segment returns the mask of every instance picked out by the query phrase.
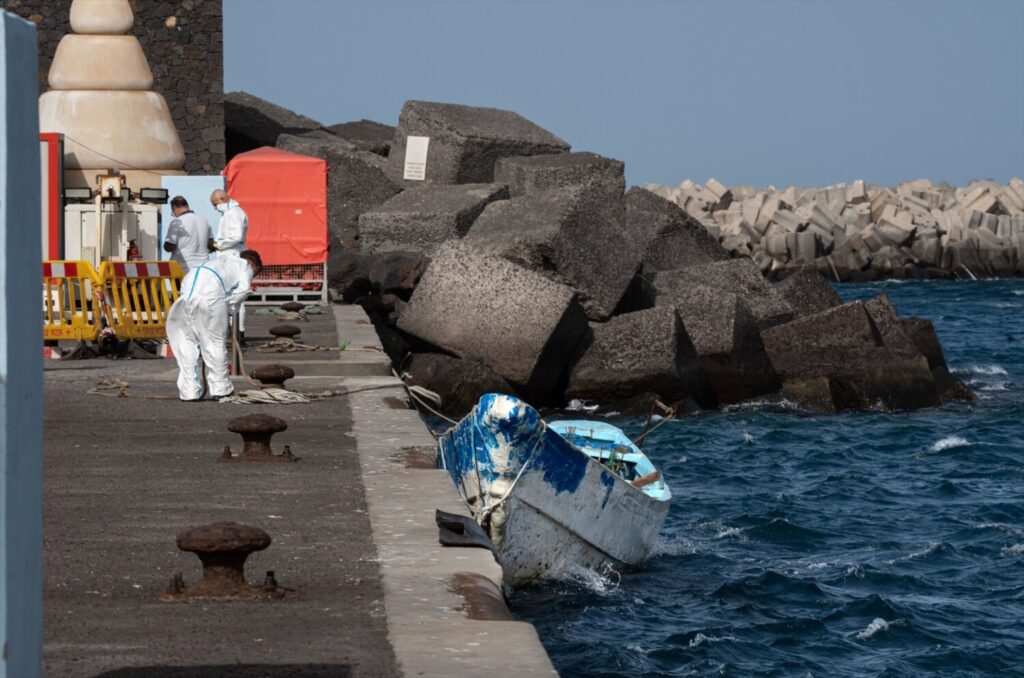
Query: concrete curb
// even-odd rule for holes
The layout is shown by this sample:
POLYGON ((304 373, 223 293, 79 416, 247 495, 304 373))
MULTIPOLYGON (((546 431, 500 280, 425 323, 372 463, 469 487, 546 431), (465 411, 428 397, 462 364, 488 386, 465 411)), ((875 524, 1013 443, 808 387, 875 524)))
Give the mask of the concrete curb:
MULTIPOLYGON (((438 676, 557 675, 533 625, 512 620, 502 597, 502 570, 489 550, 477 548, 452 548, 439 545, 435 509, 469 516, 447 473, 438 469, 405 467, 406 448, 436 446, 435 440, 416 410, 395 409, 384 400, 407 398, 401 381, 395 377, 353 376, 343 382, 351 390, 350 407, 370 522, 379 557, 389 637, 401 670, 407 676, 438 676), (475 593, 462 593, 458 581, 473 581, 475 593), (375 390, 354 392, 370 386, 375 390)), ((334 307, 339 338, 358 337, 359 346, 381 346, 361 307, 334 307)))

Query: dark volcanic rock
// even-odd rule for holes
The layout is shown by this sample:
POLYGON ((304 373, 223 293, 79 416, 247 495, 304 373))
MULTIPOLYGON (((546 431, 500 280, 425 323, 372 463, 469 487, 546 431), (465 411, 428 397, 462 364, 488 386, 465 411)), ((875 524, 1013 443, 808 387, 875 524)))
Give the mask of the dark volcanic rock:
POLYGON ((368 274, 371 290, 378 294, 393 294, 404 300, 408 300, 431 260, 419 252, 409 252, 395 251, 381 253, 371 256, 369 265, 368 274))
POLYGON ((462 239, 489 203, 509 197, 505 185, 492 184, 431 185, 427 184, 408 189, 379 206, 365 212, 359 219, 360 240, 363 251, 372 252, 395 250, 421 251, 428 254, 446 241, 462 239))
POLYGON ((586 318, 573 290, 500 258, 477 253, 460 244, 448 243, 435 252, 430 265, 398 320, 398 328, 460 357, 479 359, 510 382, 526 397, 537 403, 557 401, 561 396, 557 392, 569 359, 589 329, 586 318))
POLYGON ((592 336, 583 345, 581 355, 572 368, 565 397, 606 403, 650 392, 656 393, 663 402, 671 402, 692 399, 703 407, 713 407, 715 403, 709 384, 699 364, 695 349, 674 307, 659 307, 615 317, 606 323, 591 323, 592 336))
POLYGON ((781 296, 792 310, 795 318, 814 314, 842 304, 842 300, 825 278, 816 268, 806 266, 799 269, 777 285, 776 289, 781 296))
POLYGON ((702 265, 729 259, 729 254, 703 226, 674 203, 640 187, 632 187, 626 195, 626 227, 628 235, 638 243, 643 253, 643 271, 648 275, 665 270, 673 270, 702 265))
POLYGON ((506 201, 493 202, 484 210, 465 238, 466 244, 482 252, 499 256, 531 270, 544 274, 577 290, 589 318, 599 320, 609 317, 618 304, 639 266, 640 252, 623 231, 624 207, 622 195, 599 184, 591 184, 529 194, 506 201))
POLYGON ((533 192, 597 183, 602 184, 621 194, 625 191, 624 163, 589 152, 580 152, 505 158, 499 159, 495 165, 495 183, 508 184, 510 196, 516 197, 533 192))
POLYGON ((363 119, 361 120, 327 126, 327 130, 352 144, 359 150, 373 153, 384 157, 388 156, 396 128, 392 126, 369 120, 363 119))
POLYGON ((370 209, 379 206, 400 192, 402 187, 389 179, 385 172, 386 159, 368 152, 350 149, 347 141, 334 137, 283 134, 278 140, 278 147, 286 151, 322 158, 328 163, 328 215, 331 232, 337 237, 342 237, 349 226, 357 222, 361 214, 370 209))
MULTIPOLYGON (((880 331, 864 303, 852 302, 764 331, 764 342, 775 368, 785 383, 790 384, 783 392, 794 396, 794 384, 818 383, 818 396, 797 403, 803 406, 827 412, 866 409, 880 405, 888 409, 915 409, 938 406, 940 396, 925 357, 900 344, 899 337, 890 333, 888 328, 880 331), (892 347, 884 345, 883 336, 888 336, 892 347), (830 398, 832 406, 826 407, 830 398)), ((874 309, 877 316, 882 304, 874 309)))
POLYGON ((462 359, 438 353, 414 353, 409 356, 402 370, 409 376, 407 383, 424 387, 438 394, 442 398, 439 410, 453 417, 461 417, 470 411, 476 404, 481 396, 487 393, 498 393, 515 394, 515 390, 508 381, 497 374, 480 361, 473 359, 462 359))
POLYGON ((224 94, 224 112, 227 153, 229 159, 235 155, 264 146, 275 146, 279 135, 286 132, 298 133, 319 129, 323 126, 319 122, 245 92, 231 92, 224 94))
POLYGON ((684 280, 676 280, 669 284, 661 278, 667 274, 661 273, 654 278, 658 291, 657 306, 671 305, 675 307, 695 348, 718 403, 722 405, 740 402, 775 392, 779 389, 779 381, 766 352, 754 317, 745 301, 737 295, 684 280))
POLYGON ((754 262, 747 258, 729 260, 658 273, 654 280, 654 286, 660 290, 664 287, 672 288, 684 284, 696 284, 738 295, 747 305, 755 317, 760 328, 765 328, 792 320, 793 311, 779 293, 761 274, 754 262))
POLYGON ((333 289, 347 303, 351 303, 370 292, 369 273, 370 260, 367 256, 332 243, 328 258, 328 287, 333 289))
POLYGON ((428 183, 452 184, 471 183, 493 183, 495 162, 503 157, 539 155, 567 152, 570 147, 566 142, 514 112, 497 109, 421 101, 407 101, 403 107, 389 157, 389 174, 397 181, 403 180, 407 136, 424 136, 429 138, 425 178, 428 183))

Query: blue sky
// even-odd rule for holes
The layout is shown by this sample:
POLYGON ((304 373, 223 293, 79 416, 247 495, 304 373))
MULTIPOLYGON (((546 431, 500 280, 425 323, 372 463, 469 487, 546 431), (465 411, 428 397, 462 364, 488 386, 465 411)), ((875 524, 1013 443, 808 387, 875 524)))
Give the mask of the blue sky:
POLYGON ((420 99, 514 110, 565 139, 575 148, 624 160, 630 184, 650 182, 673 185, 687 177, 702 182, 713 176, 728 185, 816 186, 857 179, 887 185, 921 177, 963 186, 972 178, 1024 178, 1024 0, 844 1, 574 1, 224 0, 225 91, 245 90, 329 124, 364 118, 395 125, 405 100, 420 99))

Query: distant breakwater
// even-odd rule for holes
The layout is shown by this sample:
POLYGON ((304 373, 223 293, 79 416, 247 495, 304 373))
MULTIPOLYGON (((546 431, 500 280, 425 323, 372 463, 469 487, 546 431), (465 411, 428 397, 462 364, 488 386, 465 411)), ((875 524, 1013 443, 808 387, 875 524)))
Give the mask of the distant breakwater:
POLYGON ((647 184, 645 188, 677 204, 707 229, 734 256, 750 256, 769 279, 783 279, 806 264, 816 266, 829 280, 860 282, 887 279, 1014 277, 1024 275, 1024 181, 1014 177, 1005 186, 990 180, 972 181, 967 187, 953 187, 923 179, 904 182, 893 188, 865 184, 862 180, 820 188, 756 189, 752 186, 728 187, 711 178, 704 186, 687 179, 675 187, 647 184))

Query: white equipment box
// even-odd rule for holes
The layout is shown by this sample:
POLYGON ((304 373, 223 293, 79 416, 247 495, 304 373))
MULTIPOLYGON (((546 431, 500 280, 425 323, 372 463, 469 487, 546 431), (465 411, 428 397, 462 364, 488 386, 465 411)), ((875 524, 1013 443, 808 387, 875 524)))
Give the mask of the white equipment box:
POLYGON ((134 240, 139 252, 139 260, 155 261, 160 259, 159 225, 160 205, 114 202, 105 202, 100 205, 99 218, 102 226, 98 235, 97 230, 97 204, 70 204, 65 207, 65 217, 64 258, 68 260, 87 260, 97 266, 104 261, 127 261, 130 241, 134 240))

